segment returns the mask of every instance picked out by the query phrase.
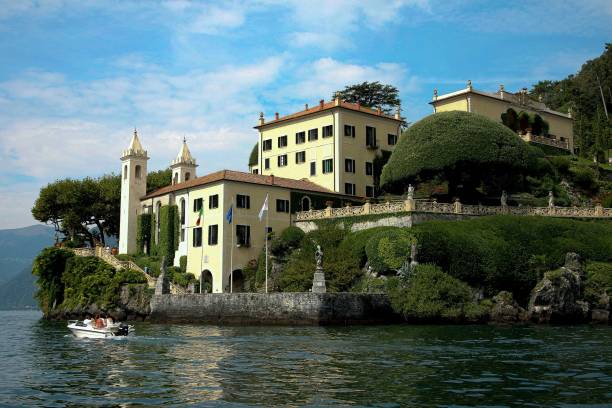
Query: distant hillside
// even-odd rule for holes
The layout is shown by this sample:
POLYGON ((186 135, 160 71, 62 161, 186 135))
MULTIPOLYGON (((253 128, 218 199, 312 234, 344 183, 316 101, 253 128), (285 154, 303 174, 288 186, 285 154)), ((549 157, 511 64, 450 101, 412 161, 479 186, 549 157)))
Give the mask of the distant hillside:
POLYGON ((22 271, 0 286, 0 310, 14 309, 37 308, 37 304, 34 298, 36 287, 35 282, 37 278, 31 274, 31 265, 22 270, 22 271))
POLYGON ((42 225, 34 225, 28 227, 13 229, 0 230, 0 284, 9 280, 18 274, 26 267, 30 266, 35 256, 39 253, 42 248, 52 245, 54 241, 54 232, 53 228, 42 225))
POLYGON ((28 227, 13 229, 0 230, 0 309, 35 307, 36 303, 33 298, 35 290, 35 280, 31 273, 32 262, 40 250, 53 244, 54 240, 54 228, 42 225, 34 225, 28 227))

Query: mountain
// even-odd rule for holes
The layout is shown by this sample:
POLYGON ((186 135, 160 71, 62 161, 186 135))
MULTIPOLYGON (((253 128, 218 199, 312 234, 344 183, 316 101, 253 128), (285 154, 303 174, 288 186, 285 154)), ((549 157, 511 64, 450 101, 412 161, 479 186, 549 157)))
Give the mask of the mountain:
POLYGON ((37 254, 45 247, 52 245, 54 241, 54 229, 44 225, 34 225, 28 227, 13 229, 0 230, 0 284, 9 280, 21 272, 24 268, 29 267, 37 254))
POLYGON ((33 298, 35 290, 35 278, 31 273, 31 267, 33 260, 42 249, 53 244, 54 240, 54 229, 44 225, 34 225, 28 227, 13 229, 0 230, 0 309, 36 307, 36 303, 33 298))
POLYGON ((31 266, 29 266, 0 286, 0 310, 14 309, 37 308, 37 303, 34 297, 36 286, 35 284, 36 278, 31 272, 31 266))

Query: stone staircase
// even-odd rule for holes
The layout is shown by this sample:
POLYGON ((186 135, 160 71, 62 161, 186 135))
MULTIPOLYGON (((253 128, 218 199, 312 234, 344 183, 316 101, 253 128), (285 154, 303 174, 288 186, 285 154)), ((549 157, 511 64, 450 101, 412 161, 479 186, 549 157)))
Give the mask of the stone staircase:
MULTIPOLYGON (((70 249, 75 255, 84 257, 89 256, 96 257, 104 261, 118 270, 121 269, 128 269, 135 270, 142 273, 147 280, 148 287, 153 289, 155 288, 157 279, 146 273, 145 271, 132 261, 121 261, 111 254, 104 248, 100 246, 93 248, 76 248, 70 249)), ((188 292, 183 288, 170 282, 170 294, 185 294, 188 292)))

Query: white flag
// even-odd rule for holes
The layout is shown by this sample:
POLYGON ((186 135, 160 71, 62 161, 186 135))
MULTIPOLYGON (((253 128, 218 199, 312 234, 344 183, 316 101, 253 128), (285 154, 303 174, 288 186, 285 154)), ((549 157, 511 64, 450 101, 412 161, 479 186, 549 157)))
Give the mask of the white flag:
POLYGON ((268 211, 268 195, 267 193, 265 200, 261 209, 259 213, 259 220, 261 221, 263 217, 265 211, 268 211))

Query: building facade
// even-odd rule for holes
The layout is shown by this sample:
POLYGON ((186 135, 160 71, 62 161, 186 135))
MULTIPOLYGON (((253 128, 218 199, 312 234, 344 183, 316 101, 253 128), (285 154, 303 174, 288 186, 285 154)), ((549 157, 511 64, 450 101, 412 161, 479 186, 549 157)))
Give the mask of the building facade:
POLYGON ((153 244, 158 244, 162 227, 160 214, 164 205, 177 205, 179 224, 179 239, 173 265, 179 266, 181 256, 187 256, 187 271, 202 279, 205 287, 216 293, 242 290, 243 275, 242 270, 251 262, 257 260, 270 233, 279 233, 291 225, 292 215, 302 207, 323 208, 326 202, 331 201, 338 207, 355 200, 307 180, 299 180, 227 170, 218 171, 201 177, 195 177, 195 162, 184 140, 176 159, 172 161, 172 184, 146 194, 146 154, 135 133, 130 146, 123 152, 122 161, 125 170, 123 174, 120 244, 120 252, 133 254, 144 249, 137 247, 137 219, 140 214, 152 214, 153 224, 151 238, 153 244), (260 220, 259 215, 267 196, 268 209, 260 220), (136 166, 141 166, 137 172, 136 166))
POLYGON ((355 196, 374 197, 374 159, 385 151, 391 152, 398 140, 402 122, 398 111, 394 116, 384 115, 381 110, 375 110, 336 99, 327 103, 322 100, 317 106, 310 108, 306 105, 303 111, 281 117, 277 113, 272 121, 266 121, 262 112, 259 121, 259 125, 255 127, 259 133, 259 146, 258 164, 250 166, 250 171, 265 175, 274 175, 298 180, 305 179, 338 193, 355 196))
POLYGON ((528 132, 522 135, 523 139, 530 142, 540 143, 574 152, 573 120, 570 114, 554 111, 541 102, 535 101, 528 97, 525 89, 518 93, 506 92, 502 84, 498 91, 494 93, 480 91, 473 88, 471 81, 468 81, 467 87, 457 91, 440 95, 434 90, 433 100, 429 103, 433 106, 434 113, 455 110, 477 113, 486 116, 495 121, 501 122, 501 115, 511 108, 518 112, 523 111, 533 114, 539 114, 549 125, 549 134, 545 136, 533 135, 528 132))

